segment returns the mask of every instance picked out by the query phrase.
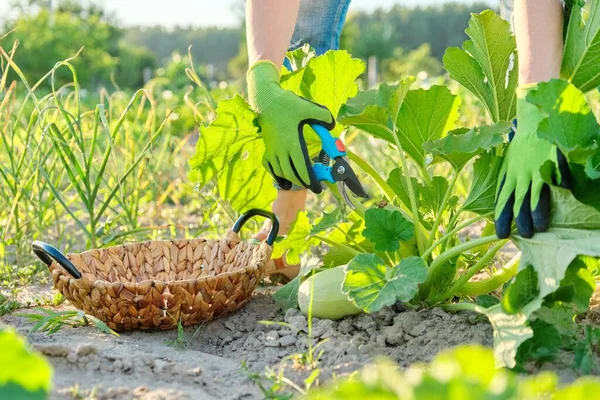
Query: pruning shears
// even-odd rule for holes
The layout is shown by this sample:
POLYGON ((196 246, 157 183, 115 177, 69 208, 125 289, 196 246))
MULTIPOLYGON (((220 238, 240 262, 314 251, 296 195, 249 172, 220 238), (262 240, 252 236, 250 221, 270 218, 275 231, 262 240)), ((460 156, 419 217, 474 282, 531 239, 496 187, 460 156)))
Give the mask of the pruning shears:
POLYGON ((337 185, 342 196, 348 205, 353 209, 355 208, 347 194, 347 188, 356 195, 366 199, 368 196, 355 173, 349 163, 344 143, 338 138, 332 136, 328 129, 320 125, 314 124, 310 124, 319 137, 322 143, 322 149, 316 161, 313 165, 313 170, 318 180, 322 182, 326 181, 337 185), (333 165, 329 165, 333 159, 333 165))

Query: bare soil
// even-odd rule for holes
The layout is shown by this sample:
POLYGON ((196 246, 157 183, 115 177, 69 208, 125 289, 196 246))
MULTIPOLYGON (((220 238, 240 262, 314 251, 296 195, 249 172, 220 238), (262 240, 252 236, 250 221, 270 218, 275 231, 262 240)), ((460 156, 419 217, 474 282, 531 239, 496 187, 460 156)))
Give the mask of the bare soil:
MULTIPOLYGON (((52 399, 74 398, 74 394, 104 399, 259 399, 265 397, 241 366, 244 361, 251 372, 260 373, 267 367, 277 371, 282 367, 286 377, 300 385, 311 372, 302 366, 302 358, 298 354, 306 354, 310 339, 317 348, 314 353, 323 351, 319 364, 321 384, 333 375, 343 376, 359 369, 366 363, 379 356, 386 356, 404 367, 416 361, 428 361, 443 349, 466 343, 475 343, 492 346, 492 328, 484 317, 469 313, 449 314, 439 309, 415 311, 398 304, 373 315, 361 315, 336 322, 316 319, 312 320, 312 338, 308 337, 308 321, 298 310, 290 310, 284 314, 273 301, 268 289, 260 289, 242 309, 235 313, 199 326, 184 328, 184 343, 172 343, 177 337, 177 330, 124 332, 118 337, 107 335, 93 327, 65 328, 50 336, 44 333, 35 333, 28 336, 32 345, 46 356, 54 367, 54 385, 52 399), (260 321, 284 322, 289 325, 265 324, 260 321)), ((564 382, 578 378, 570 367, 572 360, 567 353, 557 361, 542 368, 556 370, 564 382)), ((52 297, 51 286, 28 287, 20 294, 22 302, 41 296, 52 297)), ((12 315, 5 315, 0 320, 15 327, 25 336, 33 324, 26 319, 12 315)), ((599 321, 599 307, 590 312, 589 319, 599 321)), ((71 309, 66 302, 58 309, 71 309)), ((596 297, 593 304, 597 307, 600 299, 596 297)))

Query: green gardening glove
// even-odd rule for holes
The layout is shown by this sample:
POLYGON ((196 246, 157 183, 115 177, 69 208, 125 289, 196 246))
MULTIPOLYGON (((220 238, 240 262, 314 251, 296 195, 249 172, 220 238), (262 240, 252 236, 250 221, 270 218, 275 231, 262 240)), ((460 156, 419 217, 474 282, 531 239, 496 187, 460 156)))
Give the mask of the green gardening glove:
POLYGON ((319 124, 331 131, 335 126, 335 120, 332 114, 324 107, 298 96, 292 92, 281 88, 279 82, 279 71, 276 65, 269 61, 259 61, 250 67, 247 76, 249 101, 254 111, 258 113, 258 121, 265 144, 265 151, 263 159, 263 165, 271 174, 282 189, 289 190, 293 184, 307 188, 318 194, 322 191, 322 186, 314 174, 304 135, 310 129, 309 124, 319 124))
POLYGON ((550 203, 550 190, 548 185, 542 177, 541 169, 548 161, 552 161, 555 167, 553 174, 553 179, 561 183, 562 187, 567 187, 570 176, 567 161, 558 148, 546 140, 537 136, 537 127, 543 117, 539 109, 525 100, 528 92, 536 89, 538 85, 528 85, 517 89, 517 115, 518 127, 513 139, 509 145, 499 177, 499 181, 495 211, 496 227, 496 233, 499 238, 506 238, 510 235, 513 217, 516 216, 515 220, 519 234, 523 237, 528 238, 532 237, 536 231, 546 231, 549 225, 550 203))

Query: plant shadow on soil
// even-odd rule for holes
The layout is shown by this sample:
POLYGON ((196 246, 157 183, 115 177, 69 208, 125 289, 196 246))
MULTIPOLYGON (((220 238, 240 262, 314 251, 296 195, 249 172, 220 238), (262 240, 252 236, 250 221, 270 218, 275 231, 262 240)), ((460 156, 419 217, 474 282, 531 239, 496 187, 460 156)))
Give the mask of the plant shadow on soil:
MULTIPOLYGON (((54 387, 51 398, 70 398, 75 387, 84 395, 92 393, 99 399, 257 399, 264 397, 240 366, 246 362, 250 371, 260 373, 266 366, 277 370, 283 364, 286 377, 300 384, 312 371, 295 367, 287 356, 307 351, 307 320, 298 310, 289 310, 284 314, 273 301, 267 289, 262 288, 237 312, 202 325, 185 328, 183 342, 173 346, 178 330, 122 332, 119 338, 107 335, 92 327, 64 328, 50 337, 44 333, 33 333, 28 340, 48 358, 54 368, 54 387), (285 321, 296 329, 274 324, 266 325, 258 321, 285 321)), ((338 322, 313 319, 312 330, 313 343, 326 340, 318 349, 324 351, 318 366, 320 383, 335 375, 342 376, 357 370, 377 356, 386 356, 404 367, 414 362, 431 360, 439 351, 462 344, 475 343, 492 347, 492 329, 485 317, 469 313, 449 314, 440 309, 415 311, 396 305, 372 315, 361 315, 344 319, 338 322)), ((570 366, 573 358, 564 353, 557 362, 544 364, 543 368, 557 371, 564 382, 575 380, 577 376, 570 366)), ((7 315, 0 320, 15 327, 25 336, 33 324, 22 317, 7 315)), ((20 296, 52 295, 50 286, 37 286, 23 291, 20 296)), ((599 320, 600 306, 592 314, 599 320)), ((72 308, 66 303, 60 309, 72 308)))

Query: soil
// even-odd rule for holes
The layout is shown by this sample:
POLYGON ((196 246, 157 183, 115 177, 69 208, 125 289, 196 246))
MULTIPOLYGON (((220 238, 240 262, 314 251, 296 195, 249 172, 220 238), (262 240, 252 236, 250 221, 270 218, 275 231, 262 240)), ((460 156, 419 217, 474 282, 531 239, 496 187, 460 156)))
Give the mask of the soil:
MULTIPOLYGON (((273 301, 268 289, 263 288, 241 309, 235 313, 199 326, 184 328, 184 341, 176 344, 177 330, 124 332, 118 337, 107 335, 93 327, 65 328, 50 336, 42 332, 29 335, 30 344, 47 356, 54 368, 54 385, 52 399, 75 398, 75 394, 103 399, 257 399, 264 398, 255 382, 248 377, 249 373, 261 373, 268 367, 276 371, 283 369, 285 376, 301 386, 311 370, 302 367, 302 353, 306 356, 309 340, 316 346, 315 354, 323 351, 318 365, 320 383, 328 380, 332 375, 343 376, 359 369, 377 356, 386 356, 404 367, 416 361, 429 362, 440 350, 466 343, 476 343, 492 347, 492 328, 484 317, 469 313, 449 314, 439 309, 415 311, 398 304, 372 315, 361 315, 336 322, 316 319, 312 320, 312 339, 308 338, 308 321, 298 310, 289 310, 284 314, 273 301), (242 361, 247 364, 248 372, 242 368, 242 361)), ((558 371, 562 381, 573 381, 577 376, 569 366, 572 361, 567 354, 559 360, 543 368, 558 371)), ((52 298, 51 286, 29 287, 20 293, 21 302, 42 297, 52 298)), ((25 336, 33 324, 26 319, 13 315, 5 315, 0 321, 14 326, 25 336)), ((590 319, 599 318, 600 307, 591 312, 590 319)), ((58 309, 71 309, 67 302, 58 309)), ((600 299, 595 297, 595 307, 599 305, 600 299)))

